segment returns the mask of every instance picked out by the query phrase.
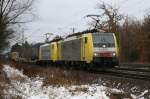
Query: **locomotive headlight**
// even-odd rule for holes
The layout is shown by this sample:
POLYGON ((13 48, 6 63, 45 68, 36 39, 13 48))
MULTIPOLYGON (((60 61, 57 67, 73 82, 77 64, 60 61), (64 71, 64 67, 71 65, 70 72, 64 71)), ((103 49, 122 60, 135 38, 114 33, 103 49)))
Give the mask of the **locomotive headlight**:
POLYGON ((115 51, 114 53, 113 51, 112 56, 115 57, 116 55, 115 51))
POLYGON ((98 55, 98 53, 94 53, 94 56, 97 57, 98 55))
POLYGON ((101 46, 104 48, 106 48, 106 45, 101 46))

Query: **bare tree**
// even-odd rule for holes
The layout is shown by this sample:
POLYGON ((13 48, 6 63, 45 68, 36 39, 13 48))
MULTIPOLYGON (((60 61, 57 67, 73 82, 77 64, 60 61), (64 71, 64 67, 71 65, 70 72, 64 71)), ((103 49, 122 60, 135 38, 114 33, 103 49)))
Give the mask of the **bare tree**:
POLYGON ((120 23, 124 18, 122 14, 120 14, 117 8, 115 8, 112 6, 108 4, 103 3, 98 5, 98 9, 100 9, 100 13, 98 18, 100 19, 96 19, 96 21, 91 22, 90 25, 92 25, 94 27, 96 22, 98 22, 97 25, 97 29, 102 30, 108 32, 112 32, 116 34, 118 43, 119 43, 119 29, 120 23), (100 21, 97 21, 98 20, 100 21))
POLYGON ((16 29, 12 28, 16 25, 30 21, 31 20, 27 20, 25 19, 29 19, 31 18, 26 18, 23 16, 30 15, 31 13, 32 5, 34 1, 35 0, 0 0, 0 50, 1 50, 7 45, 9 44, 8 39, 12 38, 12 34, 15 33, 16 29))
POLYGON ((139 20, 135 18, 129 17, 128 16, 125 20, 125 21, 121 28, 121 53, 122 57, 121 57, 123 61, 128 62, 143 62, 147 60, 146 57, 146 53, 144 41, 145 37, 143 30, 142 22, 139 20))
POLYGON ((149 29, 150 25, 150 14, 148 15, 144 18, 143 27, 145 36, 145 40, 144 44, 145 42, 145 46, 147 53, 148 57, 148 61, 150 61, 150 45, 149 47, 150 41, 150 27, 149 29))
POLYGON ((120 21, 122 21, 124 17, 122 16, 124 15, 120 14, 117 8, 115 8, 112 6, 108 4, 103 3, 99 5, 99 9, 102 11, 101 16, 102 20, 100 22, 100 28, 103 28, 107 31, 116 33, 114 32, 118 32, 118 29, 117 31, 120 21))

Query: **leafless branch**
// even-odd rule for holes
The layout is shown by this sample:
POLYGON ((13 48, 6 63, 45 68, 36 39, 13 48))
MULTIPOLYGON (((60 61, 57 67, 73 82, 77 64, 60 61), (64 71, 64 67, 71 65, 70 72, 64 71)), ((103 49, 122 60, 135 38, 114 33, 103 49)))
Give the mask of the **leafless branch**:
MULTIPOLYGON (((25 16, 30 14, 31 15, 32 15, 31 8, 32 10, 32 6, 34 2, 34 0, 0 0, 0 40, 1 38, 0 43, 4 43, 6 42, 8 38, 10 38, 8 34, 13 34, 15 30, 12 27, 15 25, 24 23, 32 21, 31 20, 30 18, 32 17, 28 18, 30 20, 25 20, 25 16), (10 27, 12 31, 8 31, 10 30, 10 27), (7 33, 8 32, 10 33, 7 33)), ((1 48, 3 46, 0 46, 0 50, 1 48)), ((4 45, 2 44, 0 44, 0 45, 4 45)))

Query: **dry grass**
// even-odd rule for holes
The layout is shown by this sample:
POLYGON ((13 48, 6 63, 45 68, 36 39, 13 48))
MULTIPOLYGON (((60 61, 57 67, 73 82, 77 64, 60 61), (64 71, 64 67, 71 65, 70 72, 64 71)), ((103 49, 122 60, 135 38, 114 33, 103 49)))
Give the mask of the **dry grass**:
POLYGON ((46 79, 44 79, 44 84, 42 85, 46 86, 51 85, 57 86, 61 86, 64 85, 62 86, 76 85, 89 84, 93 83, 94 80, 98 78, 98 75, 88 73, 81 71, 71 70, 67 70, 62 68, 56 67, 52 67, 50 66, 46 67, 31 65, 19 64, 13 63, 13 65, 11 65, 18 69, 22 70, 23 68, 23 73, 28 76, 31 77, 36 77, 38 76, 46 79))
MULTIPOLYGON (((5 80, 4 76, 2 74, 2 70, 3 66, 2 65, 2 61, 0 59, 0 82, 4 82, 5 80)), ((0 99, 4 98, 3 97, 4 91, 3 93, 4 88, 5 87, 0 85, 0 99)))
MULTIPOLYGON (((2 71, 3 67, 2 63, 3 64, 8 64, 8 61, 1 59, 0 60, 0 99, 23 99, 19 96, 17 96, 6 93, 8 89, 9 86, 6 84, 10 84, 9 83, 6 77, 2 71)), ((16 79, 15 77, 14 79, 16 79)))

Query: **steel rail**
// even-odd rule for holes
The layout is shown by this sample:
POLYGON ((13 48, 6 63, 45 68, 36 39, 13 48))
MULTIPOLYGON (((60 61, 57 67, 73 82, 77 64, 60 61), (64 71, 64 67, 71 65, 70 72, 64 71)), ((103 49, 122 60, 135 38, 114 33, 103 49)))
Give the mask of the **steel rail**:
POLYGON ((92 73, 102 74, 114 76, 128 78, 137 79, 146 81, 150 81, 150 75, 140 74, 139 75, 137 71, 137 75, 136 73, 131 73, 130 71, 130 73, 126 71, 119 71, 114 69, 112 70, 108 69, 107 71, 107 69, 103 69, 103 71, 101 68, 100 70, 96 70, 88 71, 92 73))
POLYGON ((135 68, 129 68, 119 67, 115 67, 115 69, 120 70, 135 71, 144 72, 149 72, 150 74, 150 68, 149 70, 145 69, 135 68))

